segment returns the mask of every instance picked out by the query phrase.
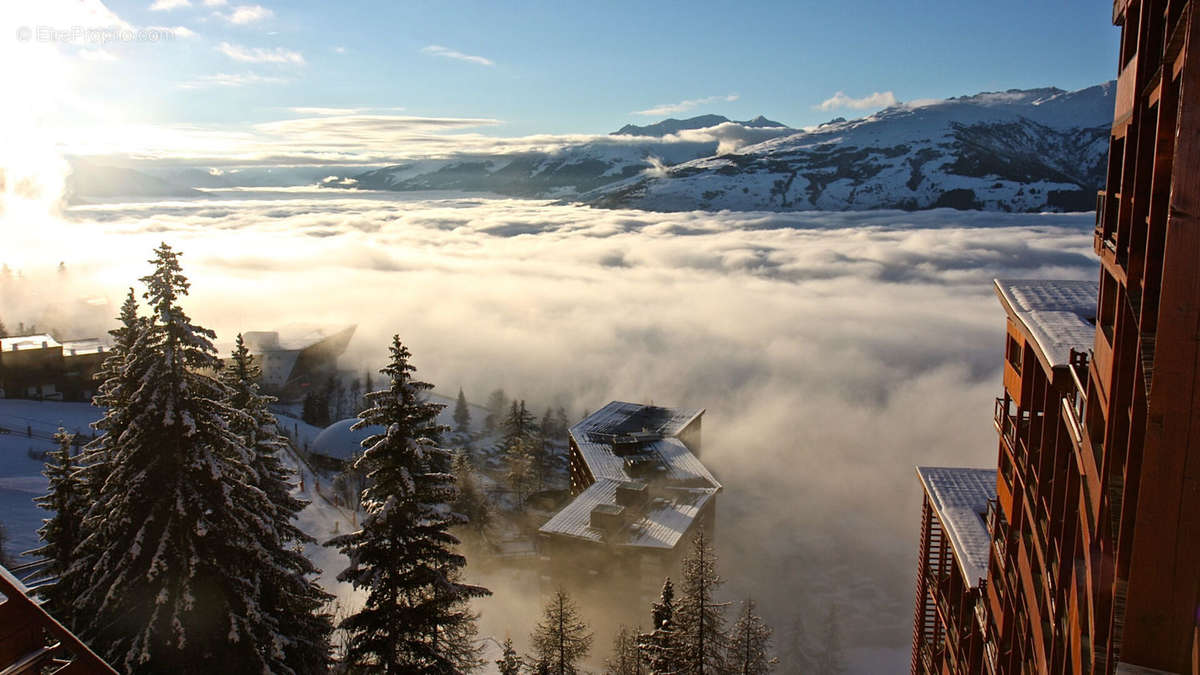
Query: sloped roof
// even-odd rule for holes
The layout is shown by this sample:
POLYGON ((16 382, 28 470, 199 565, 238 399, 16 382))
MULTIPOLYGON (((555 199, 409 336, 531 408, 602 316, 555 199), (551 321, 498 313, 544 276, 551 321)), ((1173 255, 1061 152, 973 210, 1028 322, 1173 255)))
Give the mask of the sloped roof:
POLYGON ((974 588, 986 577, 991 540, 986 524, 987 501, 996 497, 996 469, 916 466, 916 470, 931 504, 951 544, 957 563, 967 585, 974 588))
POLYGON ((1098 283, 1091 281, 1046 280, 1009 280, 995 279, 994 283, 996 292, 1002 303, 1025 328, 1044 361, 1053 367, 1068 365, 1071 348, 1082 352, 1094 344, 1098 283))
POLYGON ((540 528, 538 532, 624 547, 674 548, 689 529, 705 504, 722 489, 721 484, 677 435, 704 414, 702 409, 680 409, 613 401, 570 428, 569 433, 595 481, 540 528), (649 498, 642 504, 629 507, 627 516, 616 531, 606 532, 590 525, 593 510, 616 504, 618 487, 643 480, 649 484, 649 498), (630 469, 629 459, 639 463, 644 468, 636 472, 630 469), (618 454, 615 445, 626 445, 633 449, 618 454))

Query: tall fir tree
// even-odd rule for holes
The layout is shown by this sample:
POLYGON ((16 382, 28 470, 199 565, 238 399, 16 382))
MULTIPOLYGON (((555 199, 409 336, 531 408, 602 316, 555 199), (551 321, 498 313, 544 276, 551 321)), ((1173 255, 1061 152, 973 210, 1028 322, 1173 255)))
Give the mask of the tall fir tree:
POLYGON ((71 576, 83 576, 75 606, 81 637, 116 667, 128 673, 229 673, 290 672, 276 657, 279 624, 262 605, 259 590, 273 563, 266 549, 279 538, 270 521, 261 516, 271 510, 264 493, 254 487, 250 452, 228 424, 242 414, 226 406, 227 389, 209 374, 220 366, 212 344, 213 332, 193 324, 178 303, 190 288, 174 251, 164 243, 155 252, 153 273, 142 279, 152 313, 129 348, 117 389, 101 426, 108 435, 119 430, 108 447, 108 474, 86 519, 84 548, 95 552, 83 561, 91 568, 71 576))
POLYGON ((504 419, 509 405, 507 397, 503 389, 496 389, 489 395, 486 406, 489 412, 484 421, 485 429, 489 434, 501 428, 504 419))
POLYGON ((468 433, 470 429, 470 414, 468 404, 461 386, 454 411, 453 417, 457 431, 461 433, 468 433))
POLYGON ((817 650, 815 657, 816 672, 822 675, 840 675, 846 672, 847 668, 841 644, 839 613, 838 605, 832 604, 826 618, 821 644, 817 650))
POLYGON ((523 667, 523 664, 514 647, 511 637, 506 637, 502 647, 502 653, 500 658, 495 661, 500 675, 519 675, 523 667))
MULTIPOLYGON (((48 480, 48 493, 34 501, 53 514, 38 531, 42 545, 28 554, 48 562, 44 572, 46 576, 60 578, 73 562, 81 539, 82 521, 87 508, 87 495, 72 452, 75 437, 60 426, 54 437, 58 449, 46 453, 48 461, 43 472, 48 480)), ((68 584, 54 584, 38 590, 47 600, 47 609, 64 623, 73 623, 72 605, 75 593, 68 584)))
POLYGON ((728 662, 731 672, 741 675, 764 675, 773 671, 778 662, 772 653, 772 630, 755 611, 755 602, 749 598, 743 604, 743 608, 730 635, 728 662))
POLYGON ((726 656, 727 636, 725 631, 724 604, 714 601, 714 593, 724 581, 716 573, 717 560, 710 542, 701 528, 693 539, 692 550, 681 563, 681 594, 675 609, 675 622, 678 632, 673 656, 677 660, 676 671, 682 675, 697 675, 725 673, 727 669, 726 656))
MULTIPOLYGON (((84 493, 84 513, 80 525, 79 542, 70 565, 59 574, 55 592, 65 597, 78 597, 89 582, 102 549, 103 537, 91 537, 93 532, 108 523, 107 502, 101 502, 100 495, 111 473, 112 459, 116 454, 120 440, 128 427, 133 412, 129 405, 130 398, 140 385, 139 379, 129 367, 134 346, 148 326, 148 319, 138 316, 138 304, 134 289, 130 288, 119 315, 120 327, 109 331, 114 341, 95 376, 100 382, 92 404, 104 411, 103 417, 91 426, 101 433, 86 446, 77 461, 84 493)), ((73 608, 60 612, 59 619, 77 632, 85 627, 75 618, 78 614, 73 608)))
POLYGON ((269 509, 264 515, 277 536, 275 540, 262 543, 273 564, 265 570, 260 583, 261 605, 278 624, 274 658, 281 666, 277 672, 312 673, 325 672, 329 663, 331 618, 323 609, 333 597, 323 591, 313 578, 319 572, 303 553, 303 545, 316 541, 295 524, 296 515, 309 503, 291 496, 291 471, 283 464, 280 454, 286 452, 287 440, 279 434, 277 420, 268 408, 274 398, 260 393, 258 383, 261 372, 246 346, 242 335, 238 333, 231 357, 221 370, 220 379, 229 391, 228 406, 243 414, 233 417, 231 428, 251 452, 250 466, 255 486, 266 495, 269 509))
POLYGON ((807 673, 816 671, 816 665, 813 656, 815 652, 812 647, 805 624, 803 611, 796 614, 786 635, 786 640, 783 644, 781 654, 783 664, 790 672, 807 673))
POLYGON ((553 675, 572 675, 579 672, 577 666, 589 653, 593 638, 586 624, 580 619, 577 606, 561 587, 544 605, 543 621, 539 622, 531 637, 534 654, 533 661, 538 668, 553 675))
POLYGON ((677 668, 676 651, 677 633, 674 622, 674 587, 670 578, 666 578, 659 599, 653 604, 651 613, 652 631, 638 635, 638 648, 651 673, 656 675, 675 672, 677 668))
POLYGON ((447 508, 457 495, 453 475, 435 470, 439 464, 449 464, 447 451, 436 448, 429 438, 440 430, 435 421, 441 406, 424 401, 424 393, 433 386, 414 379, 409 351, 395 335, 390 349, 391 361, 381 372, 388 378, 388 389, 367 394, 372 406, 363 412, 353 430, 377 424, 387 430, 363 440, 364 452, 358 462, 369 472, 363 507, 366 513, 361 530, 328 541, 349 557, 350 564, 337 578, 367 592, 364 606, 339 624, 348 632, 347 665, 391 674, 450 673, 469 671, 481 665, 475 622, 469 600, 491 594, 487 589, 463 583, 461 578, 466 559, 452 549, 460 543, 448 530, 465 522, 465 517, 447 508))
POLYGON ((638 631, 622 624, 613 640, 612 655, 606 663, 606 675, 643 675, 644 671, 642 660, 637 641, 638 631))

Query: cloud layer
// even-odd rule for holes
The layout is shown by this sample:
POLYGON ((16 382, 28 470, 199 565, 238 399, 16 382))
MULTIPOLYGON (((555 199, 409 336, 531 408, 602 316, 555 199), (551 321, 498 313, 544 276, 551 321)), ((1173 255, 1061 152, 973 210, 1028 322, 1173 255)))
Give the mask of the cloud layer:
MULTIPOLYGON (((718 539, 731 599, 753 593, 777 627, 788 626, 798 613, 818 616, 837 601, 857 644, 884 645, 903 653, 909 632, 920 495, 913 464, 994 465, 996 442, 990 423, 991 400, 999 390, 1004 318, 989 286, 992 276, 1093 278, 1088 216, 930 212, 671 214, 600 210, 542 202, 313 192, 233 191, 211 199, 73 207, 61 231, 40 230, 12 242, 27 267, 52 269, 63 254, 52 242, 74 240, 71 274, 117 304, 123 289, 146 271, 144 260, 160 239, 180 247, 193 287, 187 310, 227 339, 237 331, 271 329, 296 321, 359 324, 345 367, 381 363, 388 336, 398 332, 413 351, 421 376, 452 395, 460 385, 475 402, 499 385, 537 408, 564 403, 575 417, 614 398, 707 408, 703 457, 727 487, 719 502, 718 539)), ((485 604, 485 630, 503 632, 506 626, 490 624, 485 604)))
POLYGON ((660 104, 644 110, 634 111, 630 114, 646 116, 667 116, 682 113, 700 106, 721 102, 732 102, 738 100, 739 96, 735 93, 722 96, 711 96, 703 98, 693 99, 667 104, 660 104))

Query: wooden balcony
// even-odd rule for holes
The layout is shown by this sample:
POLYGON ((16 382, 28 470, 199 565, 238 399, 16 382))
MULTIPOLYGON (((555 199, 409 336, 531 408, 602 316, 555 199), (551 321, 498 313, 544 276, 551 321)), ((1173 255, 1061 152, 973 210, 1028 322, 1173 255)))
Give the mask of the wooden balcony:
POLYGON ((0 566, 0 594, 5 598, 0 604, 0 675, 117 675, 115 671, 68 630, 42 609, 30 596, 30 591, 4 567, 0 566))

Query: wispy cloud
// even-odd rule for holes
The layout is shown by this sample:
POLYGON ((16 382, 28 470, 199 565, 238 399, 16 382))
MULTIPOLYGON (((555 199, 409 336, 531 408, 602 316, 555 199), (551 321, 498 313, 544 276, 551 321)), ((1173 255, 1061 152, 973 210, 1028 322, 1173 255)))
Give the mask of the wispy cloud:
POLYGON ((429 54, 442 57, 490 67, 496 65, 493 61, 487 58, 480 56, 466 54, 462 52, 439 45, 430 45, 421 49, 422 53, 429 54))
POLYGON ((266 76, 255 73, 219 73, 217 74, 206 75, 176 84, 179 89, 199 89, 215 87, 238 87, 263 84, 274 84, 288 82, 286 78, 266 76))
POLYGON ((644 110, 634 111, 630 114, 646 116, 660 116, 676 114, 690 110, 699 106, 720 102, 732 102, 738 100, 739 94, 729 94, 722 96, 711 96, 703 98, 687 100, 669 104, 661 104, 644 110))
POLYGON ((264 48, 250 48, 225 42, 221 42, 216 48, 221 53, 236 61, 251 63, 269 63, 303 65, 305 61, 303 55, 298 52, 283 48, 268 49, 264 48))
POLYGON ((243 25, 253 23, 273 17, 275 12, 260 5, 241 5, 233 7, 231 12, 227 14, 220 14, 221 17, 234 24, 243 25))
POLYGON ((210 7, 223 6, 227 4, 227 0, 204 0, 204 5, 210 7))
POLYGON ((156 0, 150 5, 149 9, 153 11, 165 11, 187 7, 191 6, 190 0, 156 0))
POLYGON ((367 109, 361 108, 320 107, 309 107, 299 106, 287 108, 292 112, 303 115, 331 116, 338 115, 352 115, 360 113, 367 109))
POLYGON ((147 26, 145 30, 161 33, 167 33, 176 38, 190 39, 196 36, 196 32, 184 26, 147 26))
POLYGON ((892 91, 876 92, 861 98, 853 98, 847 95, 842 91, 838 91, 835 95, 815 106, 814 109, 831 110, 846 108, 855 109, 868 109, 881 108, 895 105, 899 102, 892 91))

